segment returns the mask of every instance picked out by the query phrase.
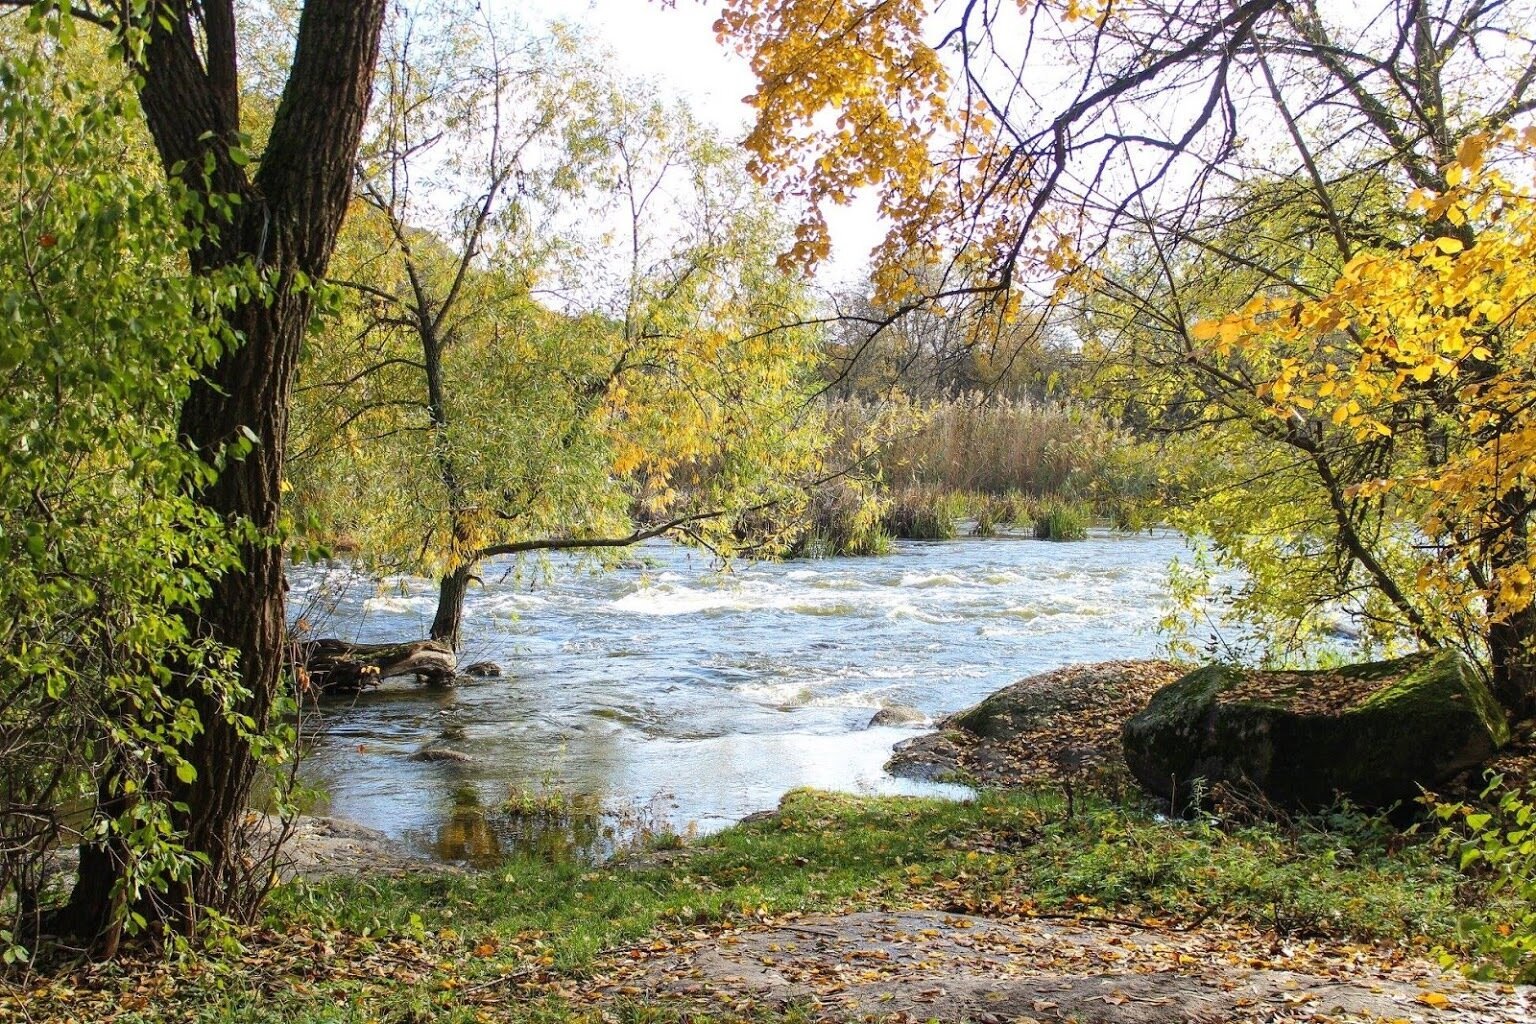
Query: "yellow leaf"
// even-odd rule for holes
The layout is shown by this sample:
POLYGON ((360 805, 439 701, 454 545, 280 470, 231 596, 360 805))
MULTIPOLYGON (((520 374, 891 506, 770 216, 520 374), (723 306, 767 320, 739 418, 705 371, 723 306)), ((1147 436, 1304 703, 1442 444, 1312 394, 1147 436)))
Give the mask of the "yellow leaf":
POLYGON ((1481 167, 1489 140, 1487 135, 1481 134, 1471 134, 1464 139, 1458 148, 1456 162, 1471 172, 1475 172, 1481 167))
POLYGON ((1438 1009, 1447 1007, 1450 1002, 1449 998, 1442 993, 1434 991, 1429 991, 1418 994, 1416 1001, 1427 1006, 1438 1009))
POLYGON ((1454 254, 1462 251, 1464 247, 1462 243, 1456 239, 1448 237, 1435 238, 1435 244, 1439 251, 1446 254, 1454 254))

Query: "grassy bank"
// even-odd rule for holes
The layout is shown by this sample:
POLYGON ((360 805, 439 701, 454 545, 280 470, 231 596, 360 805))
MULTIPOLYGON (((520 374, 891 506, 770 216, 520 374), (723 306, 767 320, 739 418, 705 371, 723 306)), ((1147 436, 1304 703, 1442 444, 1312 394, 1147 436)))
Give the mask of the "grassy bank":
POLYGON ((495 870, 461 876, 358 880, 284 887, 275 895, 266 929, 243 934, 244 950, 134 963, 34 979, 0 1008, 0 1017, 24 1000, 29 1020, 364 1022, 605 1019, 666 1020, 678 1016, 662 1004, 589 1003, 585 986, 611 956, 643 957, 680 939, 818 910, 849 908, 927 908, 991 916, 1059 914, 1124 918, 1156 928, 1195 923, 1269 932, 1278 940, 1330 939, 1382 943, 1423 952, 1434 945, 1468 956, 1454 926, 1458 914, 1485 901, 1435 850, 1372 819, 1356 817, 1222 828, 1212 821, 1164 821, 1149 808, 1080 798, 1070 819, 1056 792, 1041 790, 986 794, 968 804, 912 799, 859 799, 809 792, 791 794, 775 818, 745 823, 684 849, 643 853, 629 865, 592 869, 568 862, 514 860, 495 870))

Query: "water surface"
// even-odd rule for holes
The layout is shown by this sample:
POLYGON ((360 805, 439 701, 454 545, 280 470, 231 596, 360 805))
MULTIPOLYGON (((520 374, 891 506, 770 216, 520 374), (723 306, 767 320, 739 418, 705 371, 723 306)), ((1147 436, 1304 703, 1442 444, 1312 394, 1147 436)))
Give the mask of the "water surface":
MULTIPOLYGON (((933 718, 965 706, 1021 676, 1075 662, 1154 655, 1158 642, 1154 627, 1166 610, 1166 566, 1185 549, 1177 534, 1093 534, 1086 542, 1059 544, 1018 537, 899 544, 891 557, 741 565, 722 573, 706 555, 659 541, 640 546, 630 566, 598 574, 557 559, 543 572, 492 561, 468 601, 461 664, 488 658, 503 665, 507 675, 434 692, 403 684, 325 706, 327 732, 305 770, 329 795, 329 812, 382 830, 445 857, 487 860, 528 839, 500 809, 515 794, 573 793, 581 806, 680 831, 711 831, 774 804, 796 785, 871 793, 932 792, 932 787, 892 778, 881 769, 893 744, 923 729, 868 726, 883 705, 907 705, 933 718), (456 750, 466 761, 411 760, 423 748, 456 750)), ((298 568, 291 580, 293 613, 324 621, 324 632, 367 643, 424 636, 434 611, 435 587, 425 580, 393 579, 382 584, 338 571, 298 568)))

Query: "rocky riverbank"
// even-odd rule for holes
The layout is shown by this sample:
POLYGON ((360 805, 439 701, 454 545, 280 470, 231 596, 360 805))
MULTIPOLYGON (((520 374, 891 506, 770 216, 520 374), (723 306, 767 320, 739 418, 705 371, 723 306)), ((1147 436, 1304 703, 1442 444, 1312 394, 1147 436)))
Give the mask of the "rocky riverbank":
POLYGON ((967 781, 989 786, 1018 786, 1065 781, 1087 774, 1097 779, 1126 777, 1121 747, 1122 723, 1146 706, 1153 694, 1189 670, 1190 666, 1163 660, 1122 660, 1071 666, 1028 677, 990 695, 979 704, 939 721, 937 731, 899 744, 886 767, 894 774, 915 779, 967 781))

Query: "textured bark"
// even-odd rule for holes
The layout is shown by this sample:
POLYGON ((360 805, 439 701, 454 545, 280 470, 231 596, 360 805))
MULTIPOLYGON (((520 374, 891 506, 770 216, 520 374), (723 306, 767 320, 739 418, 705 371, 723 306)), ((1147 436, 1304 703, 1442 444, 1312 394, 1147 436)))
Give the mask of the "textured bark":
MULTIPOLYGON (((235 58, 236 18, 233 0, 174 1, 158 4, 140 64, 141 103, 163 165, 200 193, 237 196, 235 211, 189 258, 198 273, 251 262, 267 276, 273 294, 227 313, 228 325, 241 336, 193 388, 178 420, 185 440, 211 461, 244 436, 254 435, 256 446, 245 458, 227 461, 216 482, 199 495, 200 502, 231 523, 249 522, 259 539, 243 547, 243 570, 222 577, 190 623, 195 632, 235 650, 246 697, 232 710, 266 726, 278 687, 285 637, 282 554, 277 538, 290 391, 301 343, 314 308, 303 281, 323 278, 349 199, 354 161, 368 106, 385 0, 306 0, 300 21, 294 61, 259 170, 251 177, 230 150, 240 126, 235 58)), ((203 730, 185 754, 198 774, 191 784, 169 781, 172 799, 186 804, 176 821, 190 849, 208 861, 153 910, 183 932, 195 927, 200 907, 246 918, 256 909, 244 900, 238 828, 258 767, 248 742, 205 688, 180 672, 178 685, 199 711, 203 730)), ((84 859, 69 913, 82 934, 112 934, 116 909, 100 895, 111 891, 118 867, 109 856, 84 859)))
MULTIPOLYGON (((1493 692, 1513 721, 1520 722, 1536 715, 1536 612, 1534 603, 1520 611, 1490 624, 1488 635, 1489 655, 1493 692)), ((1530 550, 1528 501, 1523 489, 1506 493, 1496 505, 1497 516, 1508 523, 1504 544, 1494 553, 1495 569, 1526 565, 1530 550)))
POLYGON ((464 564, 444 575, 440 581, 439 600, 429 634, 431 639, 445 643, 454 651, 459 647, 464 604, 469 584, 473 577, 475 564, 464 564))

